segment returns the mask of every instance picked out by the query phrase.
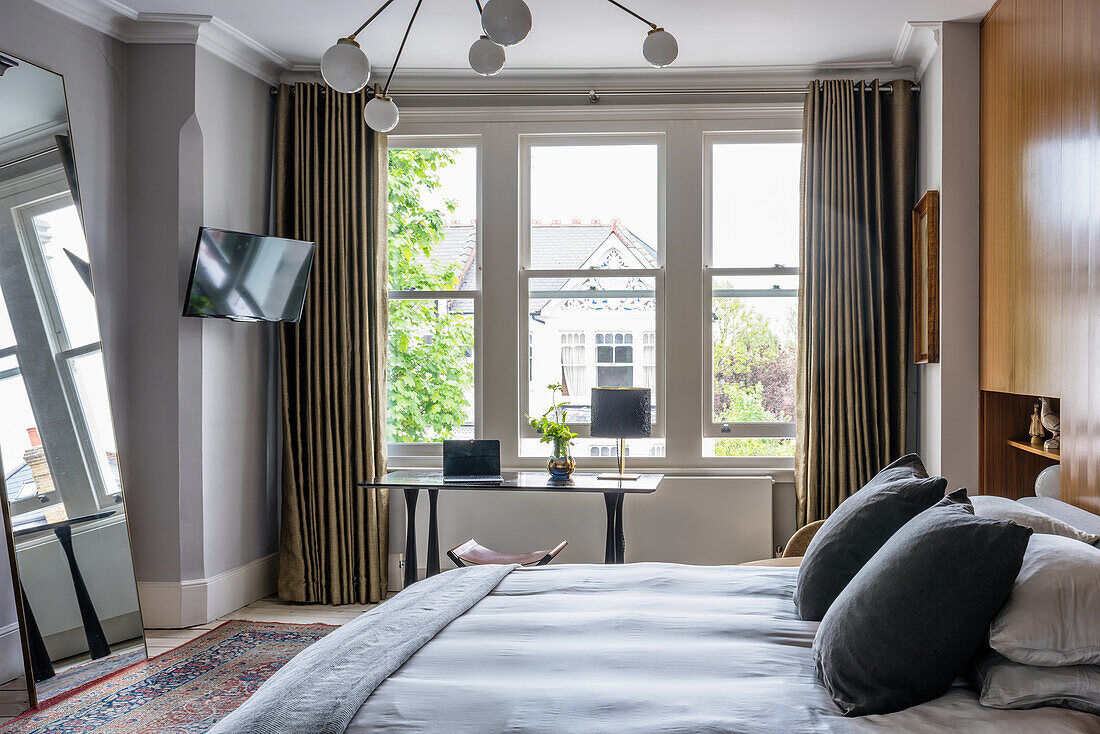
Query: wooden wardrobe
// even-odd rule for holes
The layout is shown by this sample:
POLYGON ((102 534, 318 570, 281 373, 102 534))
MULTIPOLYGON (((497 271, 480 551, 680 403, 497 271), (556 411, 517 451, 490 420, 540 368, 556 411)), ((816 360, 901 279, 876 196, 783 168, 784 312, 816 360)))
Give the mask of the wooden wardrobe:
POLYGON ((1037 471, 1061 461, 1062 499, 1100 513, 1100 0, 1000 0, 983 20, 981 36, 980 395, 980 492, 1015 497, 1030 495, 1037 471), (1059 399, 1062 435, 1060 456, 1025 450, 1009 441, 1027 442, 1028 418, 1038 395, 1059 399))

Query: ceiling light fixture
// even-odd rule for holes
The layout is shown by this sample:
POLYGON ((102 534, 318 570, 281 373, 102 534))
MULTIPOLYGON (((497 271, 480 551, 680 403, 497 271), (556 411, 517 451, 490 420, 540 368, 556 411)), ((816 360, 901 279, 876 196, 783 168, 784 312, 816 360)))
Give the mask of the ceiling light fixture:
MULTIPOLYGON (((518 44, 528 36, 532 27, 532 13, 524 0, 488 0, 483 7, 480 0, 475 0, 484 33, 469 48, 468 59, 471 68, 480 75, 492 76, 500 72, 506 61, 505 47, 518 44)), ((328 86, 341 93, 354 93, 363 89, 370 81, 371 69, 370 61, 355 38, 395 0, 386 0, 354 33, 340 39, 322 55, 321 74, 328 86)), ((379 132, 390 132, 399 122, 399 110, 388 94, 391 81, 423 0, 418 0, 384 85, 375 84, 374 95, 364 107, 364 119, 370 128, 379 132)), ((673 35, 615 0, 606 1, 651 27, 642 44, 642 54, 648 63, 659 68, 673 64, 678 54, 678 43, 673 35)))

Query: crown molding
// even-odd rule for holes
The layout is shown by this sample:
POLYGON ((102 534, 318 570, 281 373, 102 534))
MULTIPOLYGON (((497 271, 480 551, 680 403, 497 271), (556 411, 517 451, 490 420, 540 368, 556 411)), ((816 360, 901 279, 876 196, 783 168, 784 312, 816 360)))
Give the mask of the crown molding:
MULTIPOLYGON (((415 95, 419 91, 499 91, 503 92, 557 90, 598 91, 625 87, 654 91, 675 87, 709 90, 740 89, 804 86, 814 79, 827 78, 862 79, 885 76, 915 81, 912 68, 896 66, 891 60, 804 66, 680 67, 660 70, 635 68, 566 71, 546 68, 524 69, 509 68, 490 78, 480 77, 467 68, 401 68, 394 77, 392 89, 395 94, 415 95)), ((319 65, 296 64, 282 75, 282 82, 320 81, 319 65)), ((384 80, 390 69, 376 67, 371 74, 373 79, 384 80)))
POLYGON ((940 47, 942 31, 942 22, 934 21, 909 21, 905 25, 899 37, 891 62, 896 66, 907 66, 914 69, 917 82, 923 77, 926 69, 940 47))
MULTIPOLYGON (((670 84, 698 85, 708 87, 789 85, 817 78, 865 78, 889 72, 903 78, 919 79, 938 46, 940 22, 910 22, 904 26, 892 59, 857 62, 840 62, 809 66, 682 67, 658 71, 633 67, 600 69, 597 73, 587 69, 568 70, 539 68, 508 69, 489 80, 462 68, 402 68, 395 78, 394 91, 408 93, 430 89, 529 89, 570 88, 620 85, 666 87, 670 84), (930 50, 927 36, 933 36, 930 50)), ((130 44, 193 44, 208 51, 269 84, 319 79, 319 64, 296 64, 215 16, 202 14, 140 13, 118 0, 36 0, 39 4, 109 36, 130 44)), ((389 69, 376 68, 375 78, 384 78, 389 69)))
POLYGON ((125 22, 136 18, 139 13, 115 0, 34 0, 41 5, 94 30, 123 41, 122 27, 125 22))
POLYGON ((202 48, 269 84, 277 84, 282 73, 291 67, 290 62, 269 48, 214 16, 202 14, 170 13, 140 13, 116 0, 35 0, 40 4, 95 30, 128 44, 188 44, 202 48))

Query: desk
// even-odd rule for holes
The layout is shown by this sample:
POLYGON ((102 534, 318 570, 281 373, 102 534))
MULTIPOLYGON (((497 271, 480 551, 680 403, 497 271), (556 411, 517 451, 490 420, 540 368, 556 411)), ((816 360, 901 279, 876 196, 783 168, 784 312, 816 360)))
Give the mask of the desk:
POLYGON ((427 553, 427 576, 439 574, 439 547, 436 508, 439 490, 582 493, 603 493, 607 517, 605 548, 605 563, 623 563, 625 550, 623 519, 623 501, 626 494, 651 494, 657 490, 664 476, 657 474, 643 474, 636 480, 629 481, 600 479, 594 474, 577 473, 565 482, 552 481, 546 472, 519 472, 503 473, 504 482, 491 484, 444 483, 441 471, 396 471, 370 481, 358 483, 361 488, 403 489, 406 506, 406 537, 404 586, 408 587, 417 580, 417 551, 415 521, 415 510, 420 490, 427 489, 429 497, 429 523, 427 553))
MULTIPOLYGON (((21 527, 13 530, 13 537, 18 538, 49 530, 56 536, 67 560, 84 628, 90 656, 94 660, 110 655, 110 649, 96 611, 77 562, 72 542, 72 527, 78 525, 106 518, 116 513, 114 509, 55 522, 21 527)), ((20 581, 23 606, 28 630, 28 640, 35 683, 54 677, 55 672, 27 597, 20 581)))

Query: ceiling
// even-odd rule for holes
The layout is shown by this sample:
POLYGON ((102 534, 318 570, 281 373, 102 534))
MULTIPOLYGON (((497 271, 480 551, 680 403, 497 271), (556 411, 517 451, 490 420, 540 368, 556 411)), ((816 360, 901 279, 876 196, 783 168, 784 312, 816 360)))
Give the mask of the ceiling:
MULTIPOLYGON (((681 52, 675 66, 683 70, 737 67, 850 67, 888 65, 907 21, 977 20, 992 6, 994 0, 678 0, 624 0, 626 5, 676 35, 681 52)), ((534 17, 534 28, 524 43, 508 49, 508 69, 549 71, 647 69, 640 49, 647 27, 604 0, 527 0, 534 17)), ((338 37, 350 33, 382 4, 380 0, 123 0, 135 13, 188 13, 213 15, 297 67, 316 66, 323 51, 338 37)), ((404 70, 467 69, 467 50, 480 32, 475 0, 424 0, 400 64, 404 70)), ((396 0, 359 38, 374 66, 390 67, 416 0, 396 0)))

